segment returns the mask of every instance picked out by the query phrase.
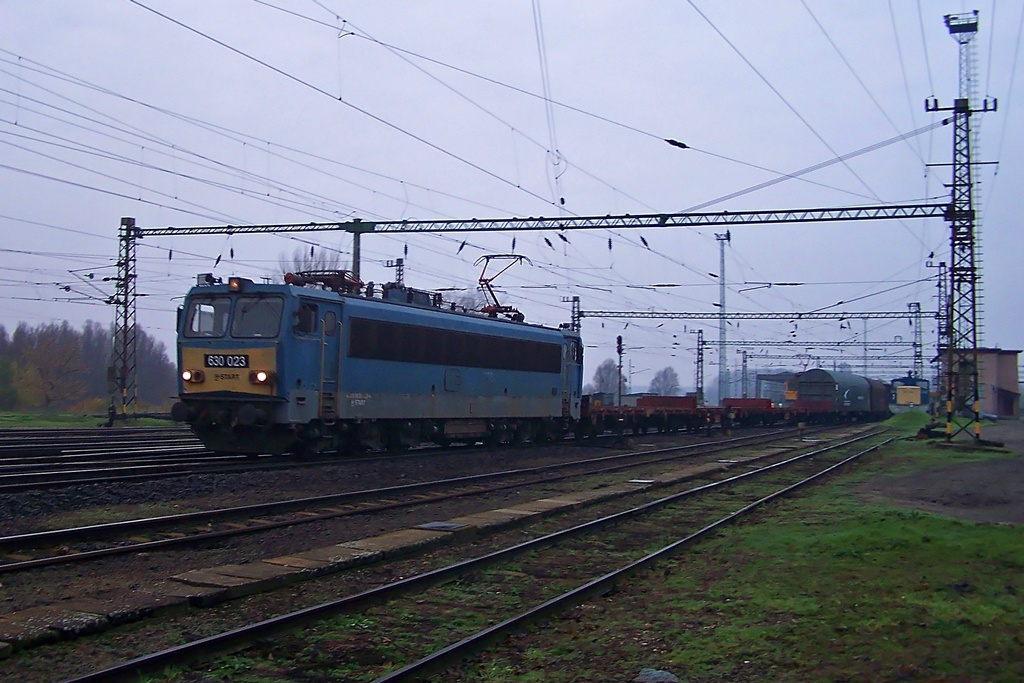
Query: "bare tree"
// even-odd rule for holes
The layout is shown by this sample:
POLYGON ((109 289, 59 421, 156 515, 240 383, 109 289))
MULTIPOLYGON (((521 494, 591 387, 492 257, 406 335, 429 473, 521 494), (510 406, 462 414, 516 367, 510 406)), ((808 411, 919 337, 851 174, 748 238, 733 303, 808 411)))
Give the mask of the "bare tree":
POLYGON ((342 261, 342 255, 339 251, 311 246, 308 250, 304 248, 296 248, 291 257, 283 254, 279 257, 279 265, 282 273, 293 272, 324 271, 334 271, 348 269, 348 263, 342 261))
POLYGON ((654 394, 664 396, 670 396, 678 394, 680 387, 678 376, 675 370, 672 367, 668 366, 656 373, 650 384, 649 391, 654 394))
MULTIPOLYGON (((619 387, 619 373, 617 365, 614 359, 608 358, 601 363, 595 371, 592 384, 588 384, 589 391, 586 393, 604 393, 617 394, 619 387)), ((629 388, 627 379, 624 375, 622 378, 622 393, 625 394, 629 392, 629 388)))

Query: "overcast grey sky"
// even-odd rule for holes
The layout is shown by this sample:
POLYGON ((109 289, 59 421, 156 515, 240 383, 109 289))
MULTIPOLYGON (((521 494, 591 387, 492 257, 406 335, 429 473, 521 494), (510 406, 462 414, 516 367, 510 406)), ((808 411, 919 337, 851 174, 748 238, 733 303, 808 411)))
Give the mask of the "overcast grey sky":
MULTIPOLYGON (((0 323, 113 320, 111 295, 120 216, 132 216, 144 227, 286 222, 576 215, 830 207, 945 200, 948 189, 952 157, 952 126, 940 127, 754 193, 742 190, 934 124, 942 115, 925 112, 926 97, 949 107, 958 93, 958 47, 943 23, 944 14, 980 10, 980 30, 974 42, 976 97, 998 98, 999 111, 972 117, 980 132, 979 166, 977 204, 982 211, 983 343, 1020 349, 1024 341, 1019 305, 1024 142, 1019 49, 1024 5, 1017 2, 780 0, 716 2, 342 2, 338 0, 93 0, 83 3, 36 0, 0 3, 0 262, 3 266, 0 323), (692 149, 672 148, 663 138, 682 140, 692 149)), ((530 258, 496 281, 505 303, 519 307, 530 321, 553 325, 570 319, 565 297, 580 295, 584 310, 716 311, 719 252, 713 229, 663 229, 524 234, 374 235, 363 238, 362 279, 383 282, 394 276, 383 264, 408 252, 406 282, 420 288, 475 288, 480 255, 512 251, 530 258)), ((939 218, 918 221, 733 227, 726 257, 727 303, 731 311, 811 311, 851 301, 830 311, 905 310, 910 301, 935 310, 935 271, 925 261, 948 260, 949 226, 939 218), (751 289, 757 282, 803 282, 803 286, 751 289)), ((280 260, 298 249, 335 250, 350 260, 351 238, 342 232, 307 236, 147 238, 139 248, 139 323, 173 349, 174 311, 198 272, 278 277, 280 260)), ((717 340, 717 323, 585 320, 588 374, 614 351, 615 335, 624 335, 635 388, 645 388, 656 370, 671 364, 687 389, 693 385, 694 327, 717 340)), ((748 322, 728 326, 730 340, 797 340, 830 355, 825 342, 863 338, 862 324, 748 322)), ((871 321, 868 341, 912 339, 906 321, 871 321)), ((935 349, 935 321, 925 321, 926 353, 935 349)), ((752 360, 768 370, 795 362, 752 360)), ((864 351, 846 347, 854 363, 864 351)))

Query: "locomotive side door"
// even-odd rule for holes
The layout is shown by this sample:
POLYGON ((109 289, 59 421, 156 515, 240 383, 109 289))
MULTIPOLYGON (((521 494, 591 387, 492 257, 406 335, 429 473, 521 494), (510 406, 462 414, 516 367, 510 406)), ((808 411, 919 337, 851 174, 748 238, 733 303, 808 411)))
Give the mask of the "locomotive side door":
POLYGON ((342 348, 341 341, 341 307, 336 304, 324 303, 320 307, 321 351, 320 367, 321 371, 320 417, 327 422, 337 418, 337 410, 341 385, 341 367, 340 356, 342 348))

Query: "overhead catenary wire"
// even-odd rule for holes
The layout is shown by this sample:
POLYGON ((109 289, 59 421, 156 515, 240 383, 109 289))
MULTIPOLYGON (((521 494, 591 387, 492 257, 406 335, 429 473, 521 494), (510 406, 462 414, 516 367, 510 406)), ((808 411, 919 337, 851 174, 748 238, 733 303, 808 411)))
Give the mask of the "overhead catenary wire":
MULTIPOLYGON (((588 245, 584 240, 590 240, 593 238, 589 236, 582 239, 573 237, 573 248, 579 248, 581 258, 578 258, 574 255, 570 258, 569 263, 573 266, 582 266, 587 263, 587 256, 592 255, 593 251, 587 251, 586 248, 588 245)), ((628 246, 628 249, 638 249, 642 248, 637 242, 635 237, 628 241, 624 239, 623 240, 621 235, 616 237, 616 241, 620 243, 616 245, 616 253, 624 256, 624 259, 616 259, 624 264, 626 251, 625 250, 620 252, 619 249, 623 246, 628 246)), ((611 280, 614 282, 618 282, 622 279, 632 275, 635 276, 635 273, 631 274, 626 268, 617 268, 611 271, 611 280)), ((655 246, 654 253, 669 253, 669 250, 666 245, 665 240, 659 240, 655 239, 651 242, 655 246)), ((602 279, 601 275, 595 273, 593 276, 589 275, 584 275, 581 284, 588 286, 592 286, 595 281, 602 279)), ((680 262, 686 262, 693 267, 690 262, 690 257, 685 252, 681 253, 677 251, 673 253, 680 262)), ((539 269, 533 273, 536 277, 532 278, 542 282, 545 278, 545 274, 543 269, 539 269)), ((433 245, 435 252, 444 252, 446 243, 440 242, 433 245)), ((557 268, 553 263, 557 259, 548 259, 543 265, 545 269, 546 267, 557 268)), ((147 148, 145 155, 145 161, 153 165, 153 160, 147 148)), ((446 269, 442 268, 433 268, 434 273, 430 274, 446 275, 444 271, 446 269)), ((521 240, 520 248, 532 248, 528 240, 521 240)), ((573 270, 582 274, 585 272, 581 267, 574 267, 573 270)), ((699 264, 699 256, 693 255, 693 264, 699 264)), ((482 249, 488 249, 487 245, 482 239, 480 247, 482 249)), ((537 240, 537 246, 543 251, 544 248, 542 243, 537 240)), ((382 252, 389 246, 382 243, 380 250, 382 252)), ((598 237, 598 240, 603 243, 606 238, 602 237, 598 237)), ((246 256, 250 255, 251 250, 246 250, 246 256)), ((241 267, 246 267, 246 264, 237 264, 241 267)), ((613 285, 611 288, 615 290, 618 285, 613 285)), ((328 9, 325 5, 318 3, 325 9, 328 9)), ((447 277, 451 278, 451 273, 447 273, 447 277)), ((645 252, 645 258, 648 258, 647 254, 650 252, 645 252)), ((175 260, 179 257, 175 252, 175 260)), ((151 246, 143 244, 139 246, 151 246)), ((346 38, 346 40, 353 40, 350 38, 346 38)), ((453 258, 451 257, 446 255, 446 258, 453 258)), ((502 212, 511 214, 512 212, 502 212)), ((557 240, 554 243, 559 244, 557 240)), ((175 251, 177 252, 177 247, 175 247, 175 251)), ((454 248, 450 250, 454 252, 454 248)), ((433 239, 440 239, 438 238, 430 238, 433 239)), ((400 192, 396 194, 403 194, 400 192)), ((653 296, 651 300, 653 302, 653 296)), ((336 30, 337 26, 334 27, 336 30)), ((177 261, 175 263, 177 266, 177 261)))
MULTIPOLYGON (((889 124, 893 130, 899 132, 900 128, 891 118, 857 72, 821 22, 808 5, 806 0, 800 0, 802 5, 838 56, 864 92, 889 124)), ((908 141, 908 146, 915 154, 921 163, 925 165, 925 158, 919 142, 915 137, 916 148, 908 141)))
POLYGON ((129 0, 129 2, 187 30, 265 68, 316 92, 326 96, 339 103, 358 112, 363 115, 444 155, 470 167, 502 183, 526 194, 546 204, 554 204, 541 195, 525 188, 478 164, 384 118, 348 101, 339 99, 327 91, 299 77, 245 52, 231 45, 152 8, 137 0, 129 0))

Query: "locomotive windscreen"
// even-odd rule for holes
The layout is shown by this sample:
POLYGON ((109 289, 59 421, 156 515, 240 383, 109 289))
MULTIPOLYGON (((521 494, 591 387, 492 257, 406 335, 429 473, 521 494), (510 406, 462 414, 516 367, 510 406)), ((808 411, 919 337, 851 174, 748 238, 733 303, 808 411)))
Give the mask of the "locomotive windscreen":
POLYGON ((561 348, 560 344, 450 330, 352 317, 349 350, 349 357, 366 359, 507 370, 552 373, 561 373, 561 348))
POLYGON ((280 328, 283 305, 283 300, 279 297, 267 297, 266 296, 239 296, 235 306, 231 328, 231 336, 237 338, 272 338, 277 336, 280 328))

